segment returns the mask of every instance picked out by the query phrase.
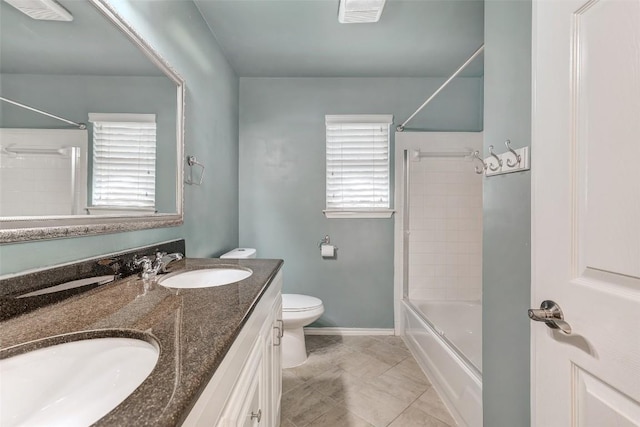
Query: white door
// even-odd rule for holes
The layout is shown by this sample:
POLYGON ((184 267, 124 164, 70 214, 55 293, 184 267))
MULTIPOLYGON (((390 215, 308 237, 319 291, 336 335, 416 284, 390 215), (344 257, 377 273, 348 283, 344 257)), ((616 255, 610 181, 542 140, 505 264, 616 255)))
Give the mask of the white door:
POLYGON ((640 0, 542 0, 533 4, 533 124, 532 306, 537 308, 543 300, 553 300, 560 306, 573 332, 568 336, 539 322, 532 322, 532 426, 548 427, 583 426, 602 427, 640 426, 640 0))

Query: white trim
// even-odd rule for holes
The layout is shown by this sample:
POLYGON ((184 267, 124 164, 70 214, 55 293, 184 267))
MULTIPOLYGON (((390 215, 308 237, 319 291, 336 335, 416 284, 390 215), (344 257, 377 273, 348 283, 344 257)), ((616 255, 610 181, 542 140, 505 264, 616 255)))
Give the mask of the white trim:
POLYGON ((90 123, 97 122, 111 122, 128 123, 132 122, 137 123, 156 123, 156 114, 147 114, 125 113, 88 113, 88 119, 90 123))
POLYGON ((325 124, 342 123, 368 123, 389 124, 389 125, 393 123, 393 115, 386 114, 382 114, 378 115, 368 114, 370 115, 325 115, 325 124))
POLYGON ((365 210, 361 211, 351 210, 322 210, 326 218, 369 218, 390 218, 394 214, 395 210, 391 209, 384 210, 365 210))
POLYGON ((305 335, 327 335, 350 336, 361 336, 376 335, 380 336, 385 335, 394 335, 394 329, 390 328, 389 329, 373 328, 350 328, 328 327, 305 327, 304 330, 305 335))

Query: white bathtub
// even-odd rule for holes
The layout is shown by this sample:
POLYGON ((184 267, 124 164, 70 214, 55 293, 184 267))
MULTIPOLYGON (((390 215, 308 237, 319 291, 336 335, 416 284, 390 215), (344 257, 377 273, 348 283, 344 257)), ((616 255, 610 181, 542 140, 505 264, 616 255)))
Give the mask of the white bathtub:
POLYGON ((481 363, 481 308, 479 304, 465 302, 445 301, 440 302, 408 301, 403 300, 401 306, 405 342, 427 375, 460 426, 477 427, 482 426, 482 392, 481 363))

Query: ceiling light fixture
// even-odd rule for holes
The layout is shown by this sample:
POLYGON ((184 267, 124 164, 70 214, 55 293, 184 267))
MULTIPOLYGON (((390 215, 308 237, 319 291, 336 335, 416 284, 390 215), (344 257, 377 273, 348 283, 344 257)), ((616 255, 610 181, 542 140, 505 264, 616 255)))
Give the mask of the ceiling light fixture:
POLYGON ((340 0, 339 6, 338 19, 340 23, 373 23, 378 22, 381 16, 386 0, 340 0))
POLYGON ((26 15, 34 19, 41 20, 72 21, 73 17, 71 13, 57 2, 53 0, 3 0, 26 15))

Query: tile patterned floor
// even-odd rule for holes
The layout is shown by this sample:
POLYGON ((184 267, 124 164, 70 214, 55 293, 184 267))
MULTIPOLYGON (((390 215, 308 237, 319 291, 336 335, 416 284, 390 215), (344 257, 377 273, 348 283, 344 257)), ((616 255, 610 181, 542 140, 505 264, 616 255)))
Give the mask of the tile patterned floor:
POLYGON ((400 338, 392 336, 306 336, 309 358, 305 364, 283 371, 282 427, 431 427, 456 427, 454 420, 400 338))

